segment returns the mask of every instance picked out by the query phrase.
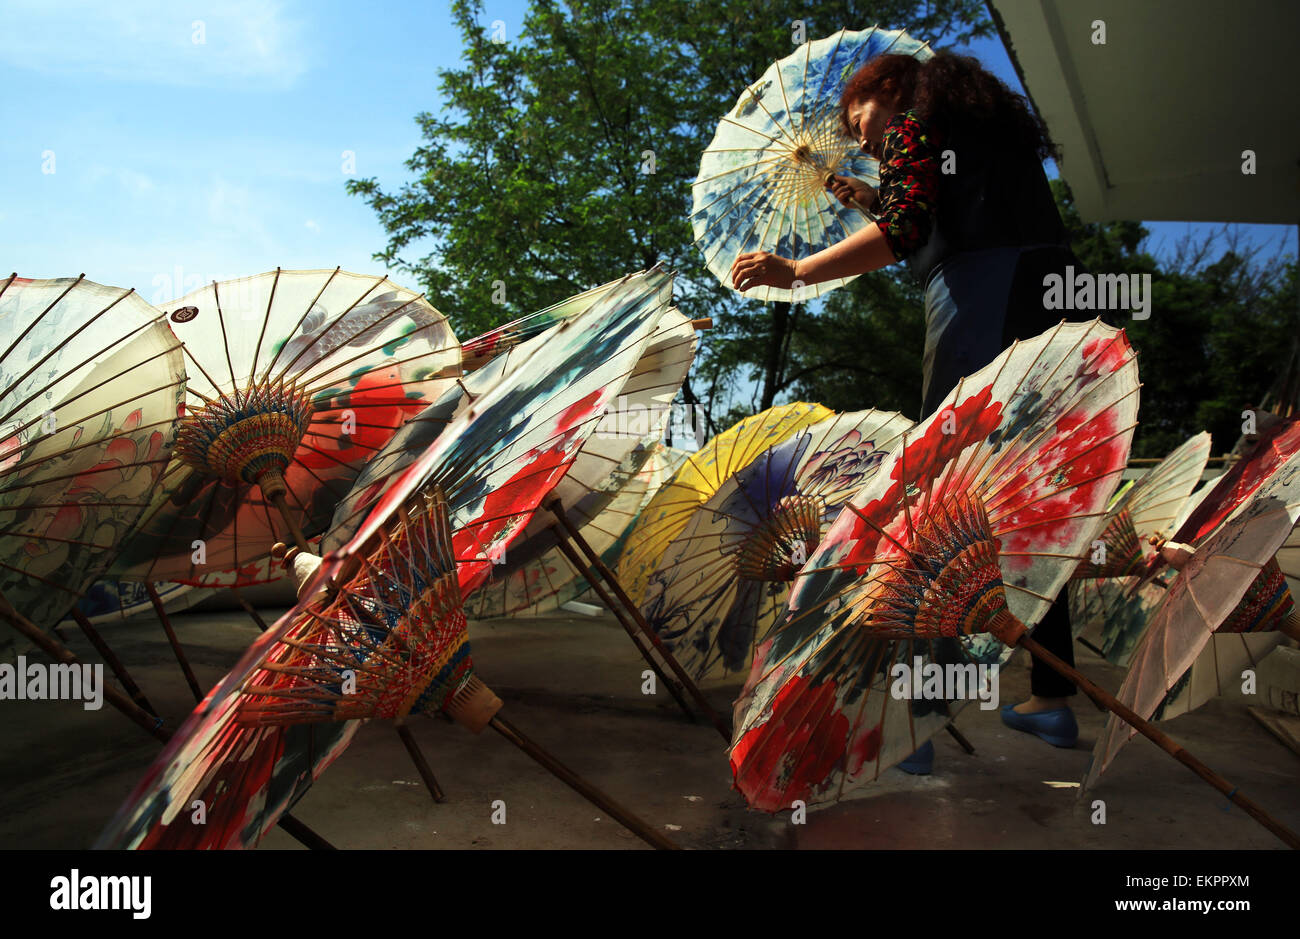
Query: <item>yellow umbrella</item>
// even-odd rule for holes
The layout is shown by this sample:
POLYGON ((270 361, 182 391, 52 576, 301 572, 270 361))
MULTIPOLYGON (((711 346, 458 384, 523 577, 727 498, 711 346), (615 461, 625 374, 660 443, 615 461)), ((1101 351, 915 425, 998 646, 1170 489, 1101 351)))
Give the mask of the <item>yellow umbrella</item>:
POLYGON ((684 530, 696 508, 715 494, 724 481, 769 449, 800 430, 833 417, 835 412, 816 404, 797 402, 771 408, 745 419, 712 438, 685 462, 669 482, 664 485, 642 512, 628 539, 617 568, 617 578, 634 603, 639 606, 644 602, 649 580, 674 539, 684 530))

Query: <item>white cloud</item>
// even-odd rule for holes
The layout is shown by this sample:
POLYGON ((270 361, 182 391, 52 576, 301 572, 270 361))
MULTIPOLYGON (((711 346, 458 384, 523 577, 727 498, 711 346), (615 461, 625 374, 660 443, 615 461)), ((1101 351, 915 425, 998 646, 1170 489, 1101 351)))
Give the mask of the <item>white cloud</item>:
POLYGON ((282 4, 269 0, 232 0, 217 7, 196 6, 186 10, 170 0, 114 0, 110 4, 88 0, 7 0, 0 40, 0 63, 47 74, 93 74, 112 79, 170 85, 287 88, 309 69, 303 23, 285 15, 282 4))
POLYGON ((309 230, 315 233, 320 233, 322 227, 314 220, 310 219, 305 222, 305 227, 309 230))
POLYGON ((124 191, 133 196, 140 196, 155 189, 153 179, 146 174, 123 168, 115 168, 97 164, 92 167, 89 173, 89 181, 93 184, 103 179, 108 178, 114 179, 124 191))

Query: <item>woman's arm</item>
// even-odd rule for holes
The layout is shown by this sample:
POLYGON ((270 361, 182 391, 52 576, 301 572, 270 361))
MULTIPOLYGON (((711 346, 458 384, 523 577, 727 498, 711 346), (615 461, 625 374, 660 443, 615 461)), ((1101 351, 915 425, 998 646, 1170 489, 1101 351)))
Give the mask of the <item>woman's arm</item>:
POLYGON ((802 259, 794 263, 794 279, 810 284, 871 272, 898 262, 882 230, 877 224, 870 224, 865 228, 807 258, 802 259))
POLYGON ((807 258, 796 261, 765 252, 754 252, 740 255, 734 263, 731 272, 733 287, 741 291, 758 286, 769 286, 788 290, 796 280, 806 285, 862 274, 882 268, 897 261, 882 229, 875 223, 865 228, 807 258))

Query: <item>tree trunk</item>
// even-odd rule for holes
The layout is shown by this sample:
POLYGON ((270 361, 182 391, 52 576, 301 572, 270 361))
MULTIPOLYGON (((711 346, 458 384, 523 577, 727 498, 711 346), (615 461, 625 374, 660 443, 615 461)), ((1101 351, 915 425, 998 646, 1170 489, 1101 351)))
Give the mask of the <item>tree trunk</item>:
POLYGON ((763 385, 760 406, 760 410, 765 410, 773 406, 774 399, 777 392, 782 368, 782 360, 786 345, 786 334, 789 328, 791 304, 787 302, 774 302, 765 364, 763 385))

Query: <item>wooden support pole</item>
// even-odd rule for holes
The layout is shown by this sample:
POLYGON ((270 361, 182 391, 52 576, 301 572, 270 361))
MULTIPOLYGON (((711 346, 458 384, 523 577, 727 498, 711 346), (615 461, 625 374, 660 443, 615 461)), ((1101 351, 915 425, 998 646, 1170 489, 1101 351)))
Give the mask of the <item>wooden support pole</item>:
POLYGON ((424 783, 435 803, 442 803, 446 802, 446 796, 436 779, 427 761, 423 755, 408 726, 403 723, 399 723, 394 726, 398 736, 401 740, 424 783))
POLYGON ((264 632, 269 628, 265 621, 262 619, 254 607, 249 604, 236 587, 229 587, 231 593, 240 605, 254 621, 260 631, 264 632))
POLYGON ((284 491, 280 490, 275 492, 270 496, 270 500, 276 507, 289 530, 295 544, 301 551, 309 551, 308 542, 296 517, 288 505, 284 491))
POLYGON ((975 755, 975 749, 966 737, 951 723, 945 724, 945 728, 950 735, 968 755, 975 755))
POLYGON ((681 686, 666 675, 651 653, 640 640, 638 630, 629 620, 623 612, 618 601, 605 590, 599 577, 590 575, 588 566, 584 564, 562 532, 556 531, 559 548, 575 569, 581 573, 602 601, 611 611, 623 627, 646 662, 650 667, 661 685, 667 689, 687 718, 696 723, 696 716, 685 700, 681 686))
POLYGON ((174 655, 195 698, 196 702, 201 702, 203 698, 203 693, 191 668, 187 658, 167 615, 160 597, 151 581, 146 581, 144 585, 154 610, 162 625, 174 655))
POLYGON ((72 615, 86 637, 106 663, 135 703, 152 714, 157 715, 157 709, 152 705, 129 673, 125 666, 83 613, 74 607, 72 615))
POLYGON ((560 502, 557 498, 546 507, 560 523, 573 541, 587 556, 592 566, 611 588, 629 614, 638 625, 644 638, 651 643, 662 660, 666 663, 694 701, 696 705, 710 720, 729 745, 732 737, 731 725, 715 711, 694 682, 667 649, 623 588, 617 578, 591 547, 568 518, 560 502))
POLYGON ((525 736, 498 714, 492 717, 488 725, 505 737, 558 778, 654 848, 662 850, 676 850, 680 847, 638 817, 566 767, 541 747, 525 736))

